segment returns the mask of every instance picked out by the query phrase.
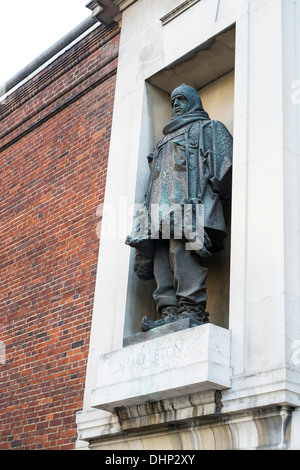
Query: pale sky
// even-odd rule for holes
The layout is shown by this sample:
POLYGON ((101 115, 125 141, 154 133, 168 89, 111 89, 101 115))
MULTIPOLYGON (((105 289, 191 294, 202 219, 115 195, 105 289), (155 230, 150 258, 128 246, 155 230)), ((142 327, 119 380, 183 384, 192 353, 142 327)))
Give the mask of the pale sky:
POLYGON ((0 0, 0 86, 17 73, 37 57, 79 24, 85 19, 92 16, 92 11, 85 7, 89 0, 0 0))

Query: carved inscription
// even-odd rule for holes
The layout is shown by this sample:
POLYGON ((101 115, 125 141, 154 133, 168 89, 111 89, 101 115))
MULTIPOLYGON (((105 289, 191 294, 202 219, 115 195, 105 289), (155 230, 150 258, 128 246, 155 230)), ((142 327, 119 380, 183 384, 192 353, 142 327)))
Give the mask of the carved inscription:
POLYGON ((163 346, 152 350, 141 351, 140 353, 130 356, 128 355, 120 360, 118 366, 118 370, 114 371, 117 373, 127 374, 131 370, 138 369, 143 370, 148 368, 159 367, 164 364, 167 364, 170 360, 174 360, 182 354, 181 347, 177 344, 163 346))

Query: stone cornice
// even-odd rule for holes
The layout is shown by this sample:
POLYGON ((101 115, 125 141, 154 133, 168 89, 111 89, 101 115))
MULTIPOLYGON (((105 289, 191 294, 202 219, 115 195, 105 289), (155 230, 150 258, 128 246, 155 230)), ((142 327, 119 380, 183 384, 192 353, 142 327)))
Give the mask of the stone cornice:
POLYGON ((108 26, 114 22, 114 18, 119 12, 119 7, 111 0, 92 0, 86 5, 92 12, 92 16, 100 22, 108 26))
POLYGON ((93 12, 92 15, 95 18, 100 22, 106 25, 109 25, 115 22, 120 22, 120 16, 124 10, 128 8, 138 0, 91 0, 86 6, 93 12))

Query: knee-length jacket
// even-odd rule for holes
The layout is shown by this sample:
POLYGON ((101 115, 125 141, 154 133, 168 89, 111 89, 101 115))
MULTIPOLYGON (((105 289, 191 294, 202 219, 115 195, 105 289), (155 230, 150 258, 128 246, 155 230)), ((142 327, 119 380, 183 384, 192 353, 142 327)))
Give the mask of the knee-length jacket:
POLYGON ((164 129, 164 137, 156 146, 153 153, 148 158, 151 170, 150 178, 145 200, 144 207, 136 221, 134 231, 126 240, 127 244, 136 248, 136 257, 135 270, 138 276, 143 279, 152 279, 153 238, 158 238, 156 234, 151 233, 151 210, 154 206, 159 212, 159 229, 163 218, 170 215, 170 208, 177 207, 183 207, 187 204, 197 205, 201 204, 204 209, 204 228, 211 242, 209 251, 214 252, 223 248, 223 240, 226 236, 226 226, 223 213, 222 200, 230 199, 231 191, 232 144, 232 136, 224 125, 218 121, 210 120, 207 114, 189 113, 178 118, 172 119, 164 129), (148 228, 145 233, 145 213, 149 224, 148 228), (142 217, 144 223, 140 223, 142 217), (142 225, 144 230, 140 231, 142 225))

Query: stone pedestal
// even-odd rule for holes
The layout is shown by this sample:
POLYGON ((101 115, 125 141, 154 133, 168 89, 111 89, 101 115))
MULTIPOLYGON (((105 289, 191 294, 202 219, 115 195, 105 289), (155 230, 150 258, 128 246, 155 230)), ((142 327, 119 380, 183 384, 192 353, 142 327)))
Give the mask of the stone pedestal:
MULTIPOLYGON (((99 356, 96 387, 93 391, 91 405, 96 408, 113 412, 116 408, 144 404, 148 402, 172 398, 201 391, 214 390, 221 390, 230 387, 231 370, 230 365, 230 332, 214 325, 207 324, 167 334, 160 330, 168 330, 170 326, 164 326, 156 329, 155 333, 157 337, 139 343, 140 338, 135 338, 137 343, 115 351, 99 356)), ((148 336, 142 333, 136 336, 143 337, 148 336)))

